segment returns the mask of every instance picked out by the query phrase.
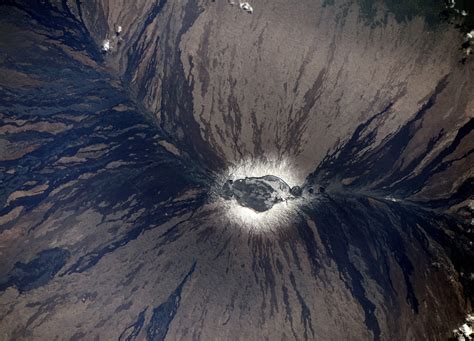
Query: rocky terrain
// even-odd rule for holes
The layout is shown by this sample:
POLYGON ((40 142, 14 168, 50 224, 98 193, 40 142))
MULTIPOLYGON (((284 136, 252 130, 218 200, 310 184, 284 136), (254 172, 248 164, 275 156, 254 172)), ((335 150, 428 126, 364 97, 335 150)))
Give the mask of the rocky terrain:
POLYGON ((471 312, 474 285, 474 245, 472 174, 473 167, 474 61, 469 57, 461 64, 463 35, 451 25, 441 22, 434 26, 418 15, 402 21, 380 2, 370 22, 359 1, 309 1, 254 0, 251 14, 226 0, 170 1, 164 0, 8 1, 0 6, 0 340, 447 340, 471 312), (231 200, 220 192, 226 182, 252 179, 258 188, 264 176, 276 176, 283 192, 300 185, 303 194, 293 201, 281 196, 262 213, 231 200))

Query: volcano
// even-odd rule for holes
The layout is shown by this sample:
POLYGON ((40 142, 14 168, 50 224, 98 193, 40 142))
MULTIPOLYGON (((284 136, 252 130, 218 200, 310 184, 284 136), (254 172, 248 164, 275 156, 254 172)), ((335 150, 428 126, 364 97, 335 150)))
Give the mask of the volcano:
POLYGON ((460 23, 472 20, 467 12, 451 23, 438 13, 462 13, 459 2, 446 9, 443 1, 404 0, 400 2, 348 0, 296 1, 159 0, 113 1, 6 0, 0 3, 0 340, 448 340, 460 326, 467 341, 474 290, 473 166, 474 62, 464 45, 471 45, 460 23))

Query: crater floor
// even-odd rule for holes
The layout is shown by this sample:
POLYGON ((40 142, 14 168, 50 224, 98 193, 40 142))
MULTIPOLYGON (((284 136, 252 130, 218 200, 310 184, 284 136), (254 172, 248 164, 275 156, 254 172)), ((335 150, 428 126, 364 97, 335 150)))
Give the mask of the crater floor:
POLYGON ((285 181, 278 177, 271 175, 266 175, 262 177, 247 177, 243 179, 231 180, 227 180, 223 187, 222 186, 221 196, 228 200, 235 199, 239 205, 250 208, 257 212, 262 212, 270 210, 275 204, 289 200, 295 199, 297 197, 301 196, 302 189, 298 186, 291 188, 285 181))

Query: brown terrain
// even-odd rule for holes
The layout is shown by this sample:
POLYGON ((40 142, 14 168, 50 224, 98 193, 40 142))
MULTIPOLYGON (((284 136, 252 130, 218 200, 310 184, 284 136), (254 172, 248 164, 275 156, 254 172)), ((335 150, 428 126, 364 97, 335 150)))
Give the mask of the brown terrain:
POLYGON ((421 16, 400 23, 380 3, 375 25, 363 17, 358 1, 308 1, 254 0, 252 15, 227 1, 106 0, 68 1, 7 1, 0 5, 0 322, 0 340, 446 340, 472 310, 474 283, 473 172, 474 60, 460 63, 461 34, 450 25, 429 26, 421 16), (260 216, 246 211, 218 197, 223 181, 239 172, 256 177, 270 173, 303 188, 304 194, 298 201, 278 205, 260 216), (100 51, 107 38, 112 49, 100 51))

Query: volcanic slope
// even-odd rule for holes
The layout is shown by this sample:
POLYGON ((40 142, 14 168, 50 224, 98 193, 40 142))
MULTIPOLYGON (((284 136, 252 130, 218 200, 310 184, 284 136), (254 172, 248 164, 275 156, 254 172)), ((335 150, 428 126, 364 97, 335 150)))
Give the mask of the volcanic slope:
POLYGON ((258 0, 251 15, 224 1, 101 1, 5 1, 0 7, 0 338, 8 340, 54 339, 155 340, 199 339, 268 340, 445 340, 472 309, 473 286, 472 173, 473 62, 459 63, 460 34, 449 25, 428 26, 420 16, 400 23, 388 12, 373 26, 364 19, 357 2, 334 1, 332 5, 307 0, 296 2, 258 0), (217 188, 236 177, 278 176, 290 186, 303 186, 303 197, 288 204, 279 203, 261 214, 245 211, 219 196, 217 188), (100 47, 107 38, 112 49, 103 54, 100 47))

